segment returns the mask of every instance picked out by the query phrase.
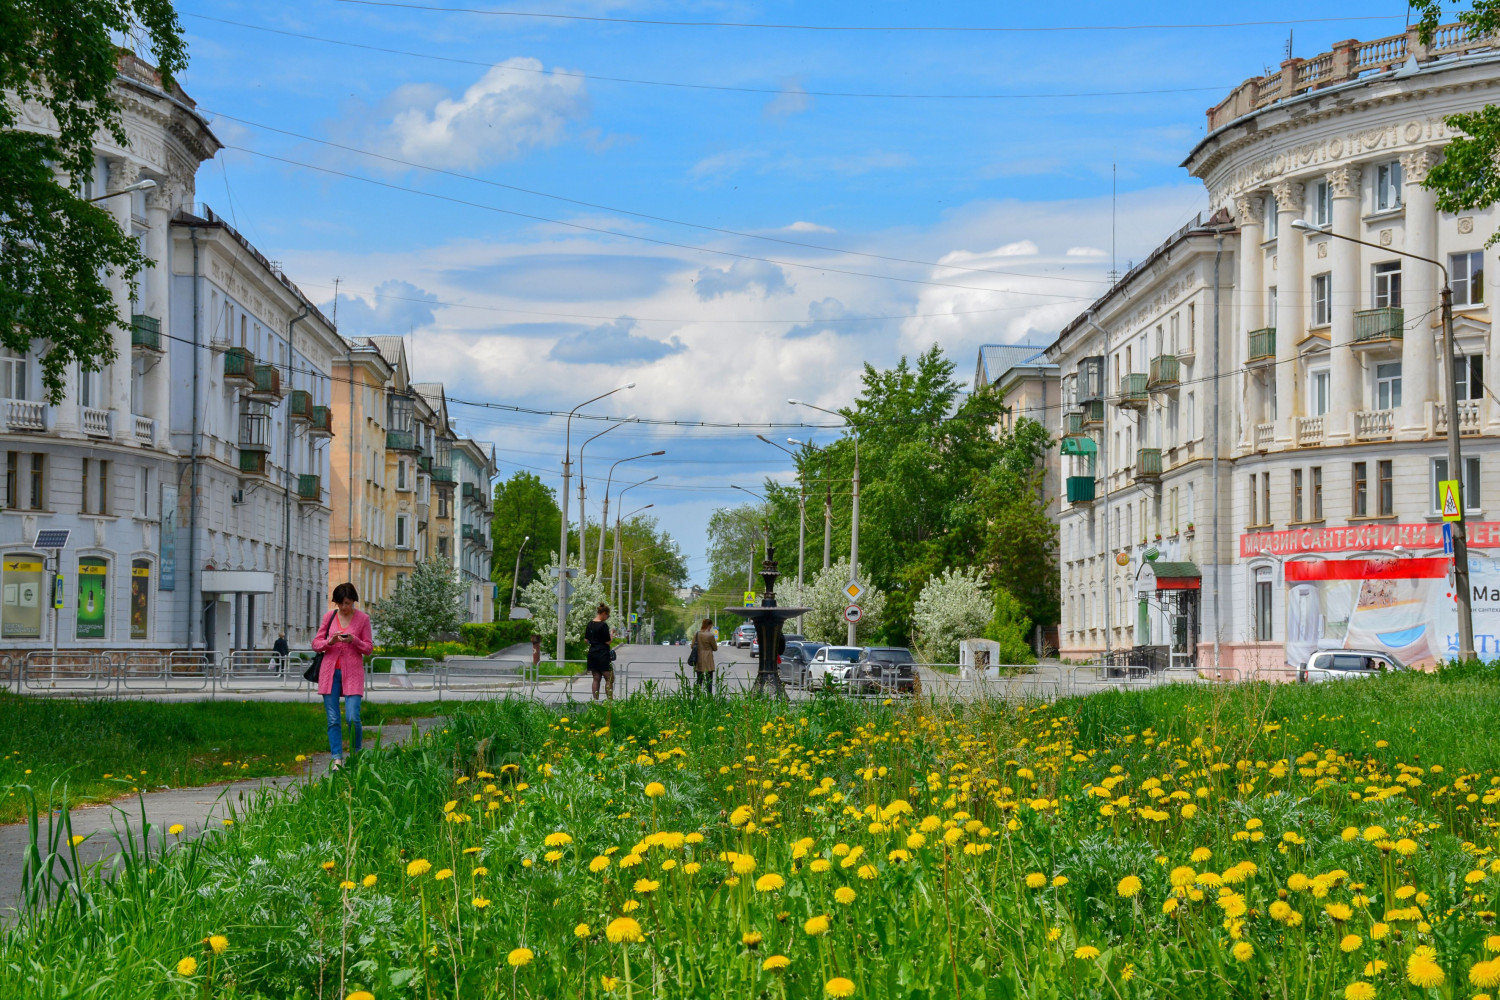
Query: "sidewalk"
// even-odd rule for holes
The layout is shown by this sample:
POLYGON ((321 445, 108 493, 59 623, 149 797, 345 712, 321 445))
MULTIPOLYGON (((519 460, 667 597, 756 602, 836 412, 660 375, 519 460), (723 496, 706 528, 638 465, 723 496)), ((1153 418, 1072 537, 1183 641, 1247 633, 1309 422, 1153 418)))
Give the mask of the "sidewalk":
MULTIPOLYGON (((131 836, 139 845, 143 801, 146 820, 151 826, 151 843, 154 850, 172 824, 183 824, 182 836, 168 841, 185 841, 208 831, 220 829, 231 808, 242 810, 260 790, 281 790, 293 795, 297 783, 319 777, 327 771, 332 755, 323 752, 310 757, 300 774, 247 780, 226 784, 163 790, 122 798, 113 803, 78 807, 71 811, 73 834, 88 837, 78 848, 79 859, 86 865, 111 861, 120 853, 116 834, 131 836)), ((11 920, 21 899, 23 862, 30 842, 28 825, 22 823, 0 826, 0 922, 11 920)), ((400 744, 412 738, 412 724, 366 727, 364 735, 366 748, 400 744)), ((420 736, 444 721, 440 716, 415 720, 420 736)), ((46 816, 41 816, 39 836, 46 838, 46 816)))

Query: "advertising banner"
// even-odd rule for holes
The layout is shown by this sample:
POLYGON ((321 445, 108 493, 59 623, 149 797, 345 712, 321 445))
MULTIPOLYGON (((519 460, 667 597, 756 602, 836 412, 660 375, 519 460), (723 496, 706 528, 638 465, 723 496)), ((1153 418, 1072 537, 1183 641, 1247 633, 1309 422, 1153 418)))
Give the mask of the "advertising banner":
POLYGON ((101 639, 107 636, 107 560, 95 557, 81 557, 79 562, 77 592, 76 637, 80 639, 101 639))
POLYGON ((161 517, 158 552, 159 561, 158 586, 161 591, 173 591, 175 587, 175 547, 177 531, 179 494, 177 487, 164 485, 161 488, 161 517))
POLYGON ((0 585, 3 589, 3 600, 0 604, 0 637, 8 639, 39 639, 41 635, 43 600, 43 562, 39 557, 21 556, 6 558, 0 566, 0 585))
POLYGON ((130 638, 143 640, 149 638, 150 563, 146 560, 133 560, 130 599, 130 638))

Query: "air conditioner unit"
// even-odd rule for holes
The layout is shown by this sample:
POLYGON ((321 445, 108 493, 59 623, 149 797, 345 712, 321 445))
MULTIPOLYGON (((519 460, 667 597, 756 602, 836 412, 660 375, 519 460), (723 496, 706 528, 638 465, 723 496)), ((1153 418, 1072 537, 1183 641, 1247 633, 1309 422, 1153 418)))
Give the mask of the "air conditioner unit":
POLYGON ((231 503, 237 505, 245 503, 245 492, 243 488, 231 491, 231 503))

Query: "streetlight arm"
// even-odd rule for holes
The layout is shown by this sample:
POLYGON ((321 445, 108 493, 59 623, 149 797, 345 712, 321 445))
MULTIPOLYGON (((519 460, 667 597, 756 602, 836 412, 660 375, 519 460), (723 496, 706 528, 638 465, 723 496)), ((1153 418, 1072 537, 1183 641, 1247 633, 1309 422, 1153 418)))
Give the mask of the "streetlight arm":
POLYGON ((1302 219, 1292 220, 1291 227, 1304 232, 1333 237, 1386 252, 1432 264, 1442 271, 1445 285, 1449 285, 1449 273, 1447 267, 1439 261, 1399 249, 1370 242, 1315 226, 1302 219))

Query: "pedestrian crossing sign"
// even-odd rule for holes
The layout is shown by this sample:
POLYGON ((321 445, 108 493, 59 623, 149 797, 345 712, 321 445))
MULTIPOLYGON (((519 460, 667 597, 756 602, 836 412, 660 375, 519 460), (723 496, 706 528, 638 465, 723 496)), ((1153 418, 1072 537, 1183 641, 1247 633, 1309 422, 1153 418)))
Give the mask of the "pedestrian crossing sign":
POLYGON ((1445 522, 1452 521, 1459 521, 1461 517, 1459 494, 1459 482, 1455 480, 1443 480, 1438 483, 1442 517, 1445 522))

